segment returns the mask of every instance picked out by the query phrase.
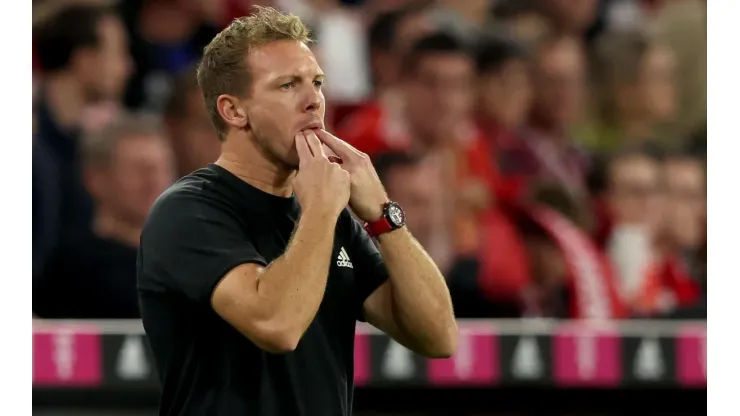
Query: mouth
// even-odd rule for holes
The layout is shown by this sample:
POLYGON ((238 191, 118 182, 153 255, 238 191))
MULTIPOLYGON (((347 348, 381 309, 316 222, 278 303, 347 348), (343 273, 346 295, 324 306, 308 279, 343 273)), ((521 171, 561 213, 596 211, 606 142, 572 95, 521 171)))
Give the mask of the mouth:
POLYGON ((298 130, 300 131, 307 130, 311 129, 316 130, 325 128, 324 127, 324 123, 320 121, 316 121, 305 125, 298 130))

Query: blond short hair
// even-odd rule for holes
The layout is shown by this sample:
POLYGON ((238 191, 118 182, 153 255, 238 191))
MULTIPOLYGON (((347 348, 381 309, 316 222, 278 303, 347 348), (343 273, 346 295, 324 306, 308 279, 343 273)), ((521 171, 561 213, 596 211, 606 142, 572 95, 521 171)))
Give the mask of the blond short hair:
POLYGON ((250 85, 250 75, 246 63, 246 57, 251 50, 275 41, 290 40, 300 41, 306 44, 310 42, 310 31, 297 16, 281 12, 271 7, 254 6, 252 15, 237 18, 205 47, 203 57, 197 71, 198 84, 202 91, 206 106, 214 126, 218 130, 219 137, 223 140, 228 127, 217 110, 217 100, 220 95, 227 94, 241 96, 248 92, 250 85))

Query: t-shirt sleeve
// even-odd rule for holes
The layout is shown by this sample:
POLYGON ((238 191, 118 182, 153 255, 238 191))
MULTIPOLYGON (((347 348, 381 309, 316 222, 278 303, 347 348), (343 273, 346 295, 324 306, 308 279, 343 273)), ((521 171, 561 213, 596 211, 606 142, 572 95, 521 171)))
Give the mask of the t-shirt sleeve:
POLYGON ((184 294, 187 298, 209 305, 212 293, 219 281, 232 269, 240 264, 251 263, 266 265, 264 258, 257 252, 250 237, 234 213, 212 201, 207 201, 196 195, 168 195, 158 202, 152 210, 142 232, 138 261, 139 285, 142 290, 159 290, 163 288, 184 294))
POLYGON ((382 284, 388 279, 388 272, 386 266, 378 249, 371 237, 367 233, 364 228, 349 212, 345 212, 351 222, 352 244, 352 262, 354 262, 356 294, 356 316, 359 321, 365 322, 363 307, 365 300, 382 284))

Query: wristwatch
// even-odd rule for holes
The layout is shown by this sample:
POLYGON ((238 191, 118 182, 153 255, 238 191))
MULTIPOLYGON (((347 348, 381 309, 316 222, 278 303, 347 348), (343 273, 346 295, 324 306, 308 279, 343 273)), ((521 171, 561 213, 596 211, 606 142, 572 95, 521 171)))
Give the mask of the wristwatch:
POLYGON ((365 229, 371 237, 376 237, 387 232, 400 228, 406 225, 406 217, 404 211, 397 202, 389 201, 383 205, 383 214, 380 219, 364 224, 365 229))

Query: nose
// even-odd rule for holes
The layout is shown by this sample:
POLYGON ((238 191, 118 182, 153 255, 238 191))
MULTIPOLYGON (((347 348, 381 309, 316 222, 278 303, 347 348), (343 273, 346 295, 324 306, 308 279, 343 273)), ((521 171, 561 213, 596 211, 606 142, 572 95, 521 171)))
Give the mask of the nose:
POLYGON ((319 110, 321 106, 321 92, 312 86, 311 86, 306 94, 305 103, 303 108, 305 112, 314 112, 319 110))

